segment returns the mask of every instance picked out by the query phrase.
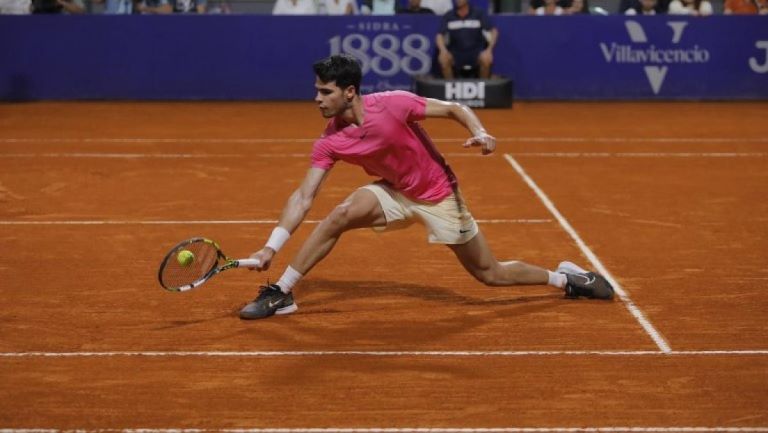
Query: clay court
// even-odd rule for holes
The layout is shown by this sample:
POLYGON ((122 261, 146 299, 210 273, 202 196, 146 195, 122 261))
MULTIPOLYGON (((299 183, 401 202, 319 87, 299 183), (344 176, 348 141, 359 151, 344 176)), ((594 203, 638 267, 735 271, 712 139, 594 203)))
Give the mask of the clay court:
POLYGON ((187 429, 262 432, 390 431, 489 432, 542 431, 768 431, 768 120, 767 103, 517 103, 512 109, 477 111, 491 134, 499 138, 498 152, 487 157, 461 147, 467 133, 450 121, 428 120, 424 124, 459 177, 464 196, 498 258, 522 260, 550 268, 567 259, 608 274, 618 286, 614 301, 568 300, 549 287, 487 288, 467 275, 447 248, 428 244, 421 226, 381 235, 364 229, 345 234, 333 252, 296 289, 298 313, 254 322, 239 321, 236 311, 257 295, 259 284, 276 279, 320 218, 357 187, 371 181, 360 168, 339 163, 326 182, 308 218, 265 274, 233 269, 189 293, 167 293, 156 282, 157 267, 168 249, 184 238, 203 236, 217 240, 228 255, 244 258, 262 246, 276 222, 285 200, 307 172, 310 147, 325 125, 312 103, 92 103, 0 104, 0 428, 4 433, 76 429, 91 431, 146 429, 151 432, 187 429))

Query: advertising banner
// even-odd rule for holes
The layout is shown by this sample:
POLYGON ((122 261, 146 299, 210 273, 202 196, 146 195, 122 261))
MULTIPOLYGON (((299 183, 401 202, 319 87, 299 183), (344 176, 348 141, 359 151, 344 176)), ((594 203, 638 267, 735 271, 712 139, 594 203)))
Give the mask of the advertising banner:
MULTIPOLYGON (((0 100, 65 99, 110 99, 161 100, 190 99, 249 100, 306 100, 314 97, 312 62, 331 54, 346 52, 358 58, 364 70, 363 92, 414 88, 414 77, 437 72, 434 40, 442 18, 428 15, 364 16, 300 16, 218 15, 196 16, 0 16, 0 100)), ((768 16, 655 17, 594 16, 548 17, 499 15, 491 17, 500 34, 495 51, 493 72, 513 81, 515 99, 544 100, 592 99, 603 100, 640 99, 768 99, 768 16)))

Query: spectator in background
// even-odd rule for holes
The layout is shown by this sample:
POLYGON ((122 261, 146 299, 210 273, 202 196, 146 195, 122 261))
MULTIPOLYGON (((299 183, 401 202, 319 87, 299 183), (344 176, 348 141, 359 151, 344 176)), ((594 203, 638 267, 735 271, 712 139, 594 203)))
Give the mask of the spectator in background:
POLYGON ((136 3, 135 8, 139 13, 146 14, 169 14, 173 12, 172 7, 168 0, 142 0, 136 3))
POLYGON ((82 0, 32 0, 32 13, 37 14, 81 14, 85 12, 85 7, 82 0))
POLYGON ((453 4, 452 0, 422 0, 420 5, 424 8, 431 9, 436 15, 443 16, 453 8, 453 4))
POLYGON ((407 7, 398 9, 397 14, 434 14, 434 11, 432 9, 423 7, 421 5, 421 0, 408 0, 408 3, 407 7))
POLYGON ((672 0, 669 4, 668 14, 673 15, 683 15, 704 16, 713 15, 713 9, 711 3, 707 0, 672 0))
POLYGON ((357 8, 357 4, 355 0, 326 0, 321 4, 320 11, 321 15, 324 11, 328 15, 356 15, 358 12, 357 8))
POLYGON ((31 13, 31 0, 0 0, 0 15, 26 15, 31 13))
POLYGON ((658 11, 657 10, 657 0, 640 0, 637 5, 626 10, 623 14, 631 16, 638 15, 656 15, 658 11))
POLYGON ((723 13, 729 15, 732 14, 768 14, 768 0, 725 0, 723 13))
POLYGON ((134 4, 133 0, 92 0, 92 2, 98 4, 105 3, 104 12, 102 13, 111 15, 120 14, 132 14, 134 9, 134 4))
POLYGON ((174 13, 196 13, 203 14, 207 12, 207 0, 170 0, 171 2, 172 9, 174 13))
MULTIPOLYGON (((622 0, 620 4, 619 12, 626 14, 626 10, 633 9, 637 10, 637 8, 641 7, 641 0, 622 0)), ((656 7, 655 9, 657 14, 663 14, 667 13, 670 1, 671 0, 657 0, 656 7)))
POLYGON ((538 16, 549 15, 562 15, 564 12, 564 8, 557 4, 557 0, 544 0, 543 5, 535 9, 534 14, 538 16))
POLYGON ((436 37, 436 45, 438 49, 438 59, 444 79, 452 79, 455 75, 454 69, 464 70, 477 68, 479 78, 490 78, 490 73, 493 60, 493 50, 498 37, 498 31, 492 24, 484 11, 478 8, 472 7, 467 0, 456 0, 456 7, 444 15, 440 30, 436 37))
POLYGON ((313 15, 318 13, 318 11, 314 0, 277 0, 274 5, 273 10, 273 15, 313 15))
POLYGON ((568 6, 563 7, 565 15, 589 14, 589 10, 587 0, 572 0, 568 6))
MULTIPOLYGON (((532 15, 536 15, 536 10, 545 5, 545 0, 529 0, 528 14, 532 15)), ((566 0, 557 0, 558 7, 559 6, 564 8, 566 6, 565 3, 566 0)))

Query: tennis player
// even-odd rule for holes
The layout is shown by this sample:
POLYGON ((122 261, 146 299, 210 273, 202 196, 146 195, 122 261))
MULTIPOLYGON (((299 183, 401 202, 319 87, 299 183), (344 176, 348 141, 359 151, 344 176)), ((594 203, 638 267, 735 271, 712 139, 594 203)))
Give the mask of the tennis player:
POLYGON ((489 135, 473 111, 464 105, 421 97, 405 91, 396 91, 360 96, 361 69, 355 58, 343 54, 329 57, 314 64, 316 96, 315 100, 321 113, 329 122, 323 134, 313 145, 311 165, 302 183, 287 200, 277 226, 262 249, 250 256, 261 261, 256 270, 267 270, 274 257, 304 219, 329 172, 339 160, 358 165, 368 173, 381 179, 356 190, 332 211, 314 230, 276 284, 262 286, 258 297, 239 312, 242 319, 256 319, 295 312, 298 308, 291 291, 301 279, 330 252, 344 232, 356 228, 398 229, 417 221, 426 227, 429 242, 448 245, 467 271, 478 280, 489 286, 550 285, 565 291, 565 296, 612 299, 614 289, 602 276, 584 270, 569 262, 564 262, 553 272, 518 261, 500 262, 495 258, 459 190, 457 178, 418 122, 428 118, 451 118, 463 126, 472 134, 463 147, 479 147, 482 154, 491 154, 496 148, 495 138, 489 135))

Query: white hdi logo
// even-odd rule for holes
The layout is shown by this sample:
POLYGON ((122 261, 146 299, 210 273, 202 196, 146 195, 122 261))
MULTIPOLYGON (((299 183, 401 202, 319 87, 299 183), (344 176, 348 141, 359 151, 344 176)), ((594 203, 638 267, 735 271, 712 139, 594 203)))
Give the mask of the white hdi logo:
POLYGON ((450 100, 482 99, 485 99, 485 82, 445 82, 445 99, 450 100))

